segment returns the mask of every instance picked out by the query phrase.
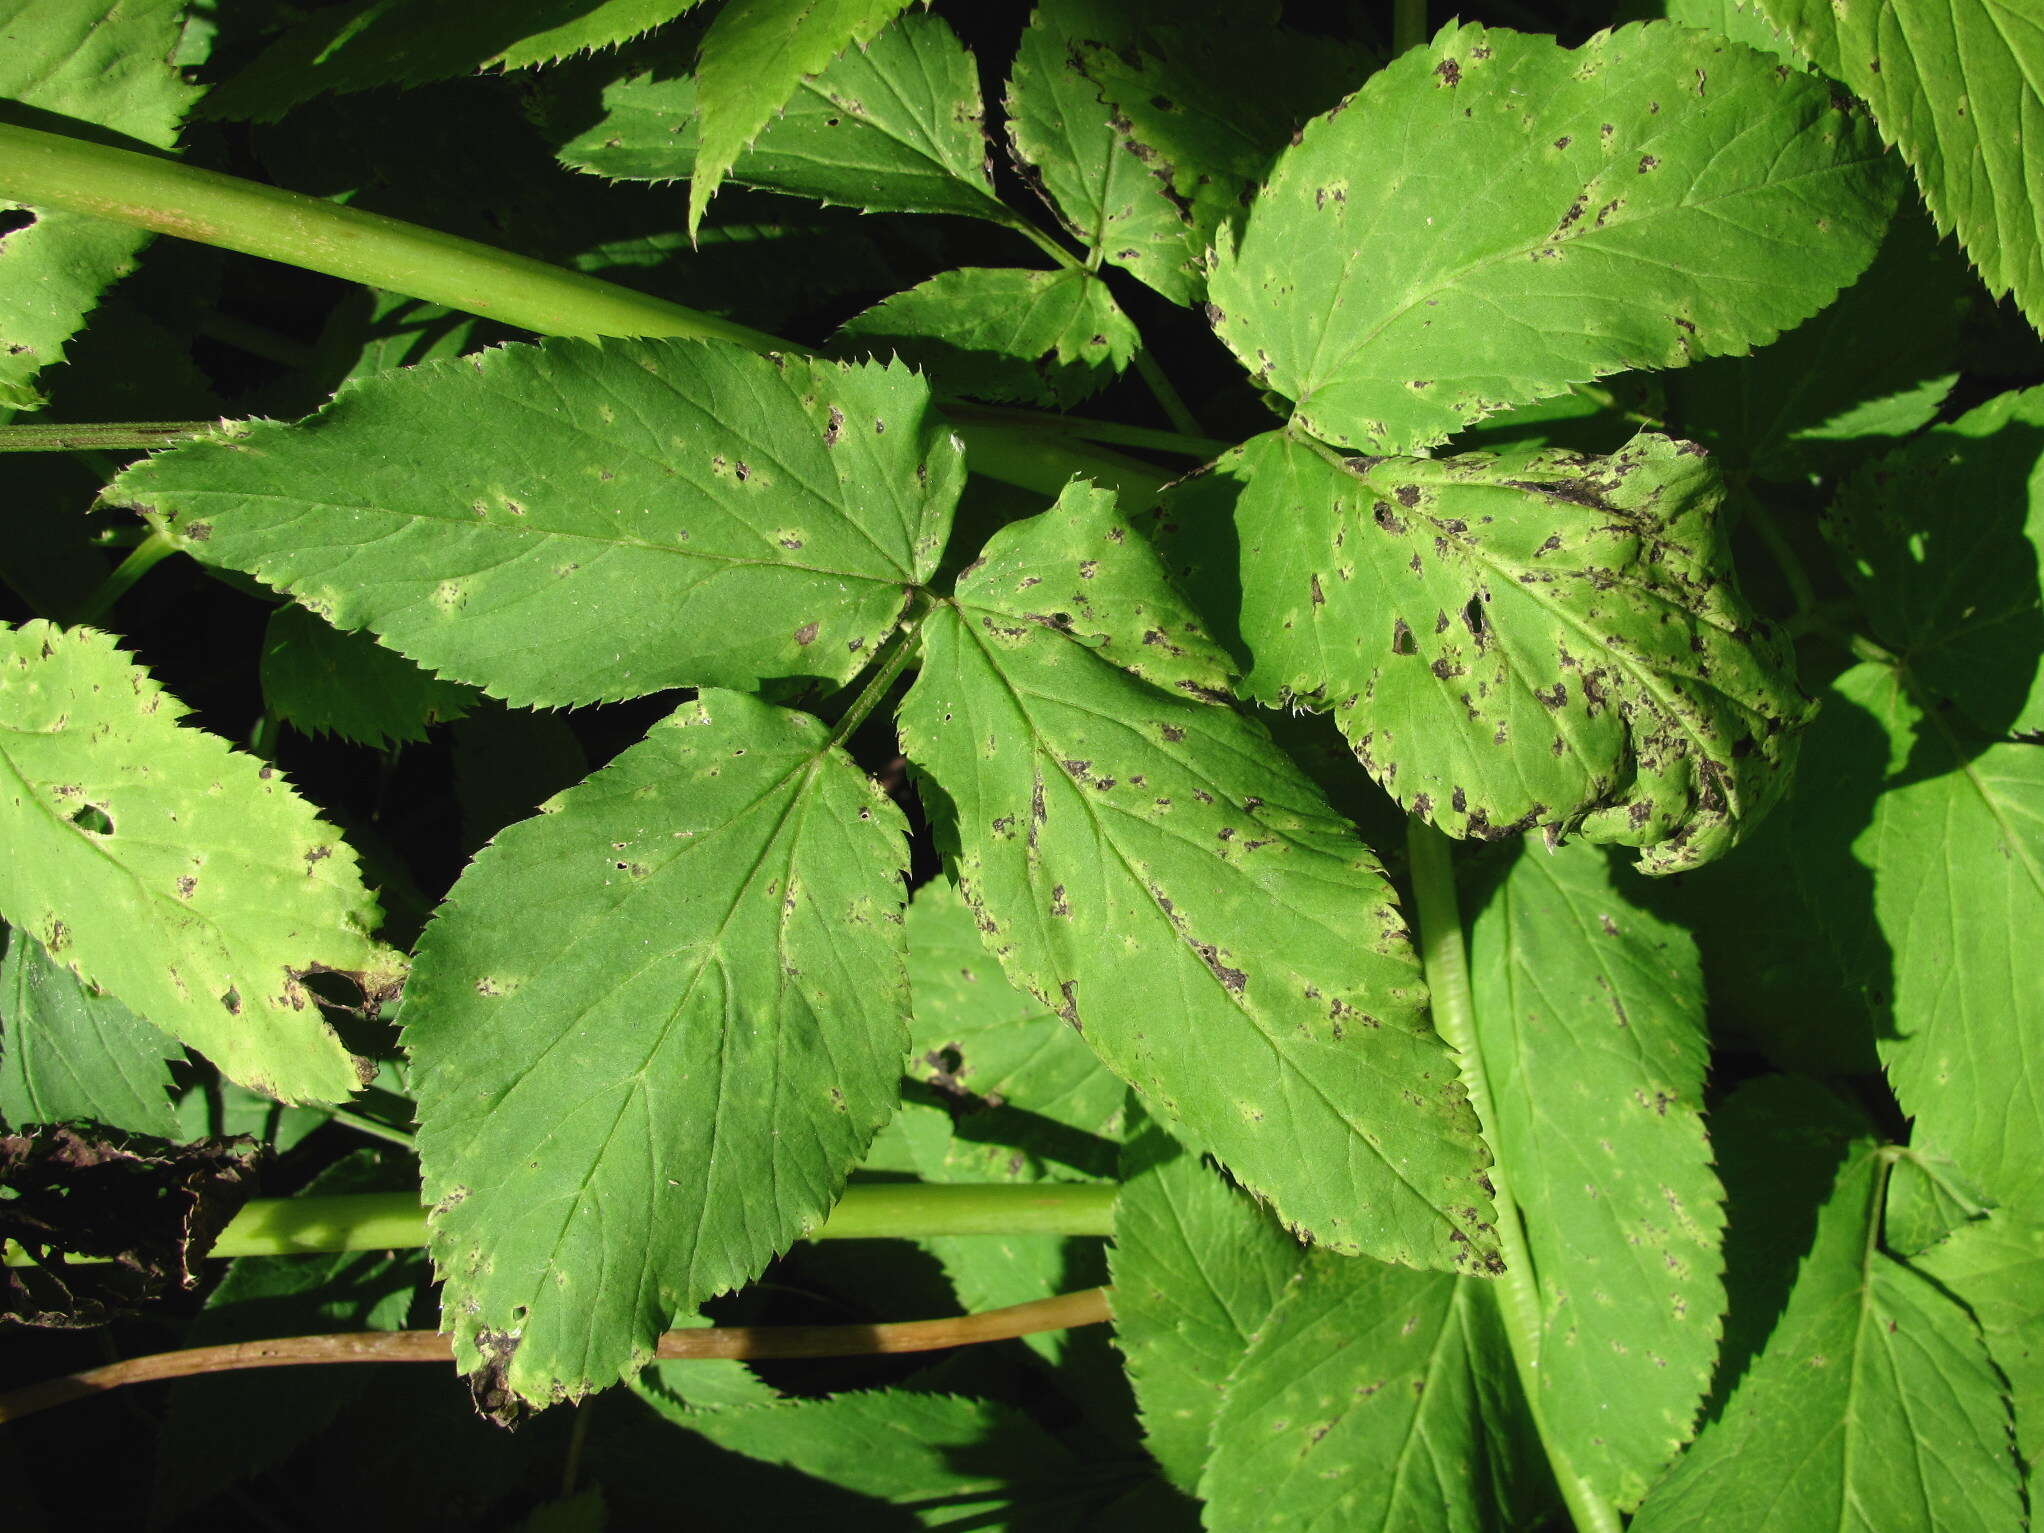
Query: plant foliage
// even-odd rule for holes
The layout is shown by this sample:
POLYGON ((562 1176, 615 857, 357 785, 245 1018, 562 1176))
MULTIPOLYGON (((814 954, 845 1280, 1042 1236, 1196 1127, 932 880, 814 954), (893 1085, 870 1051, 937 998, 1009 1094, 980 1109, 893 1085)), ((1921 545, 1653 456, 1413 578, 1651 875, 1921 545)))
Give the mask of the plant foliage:
MULTIPOLYGON (((9 1313, 53 1325, 179 1326, 188 1344, 438 1323, 483 1413, 524 1433, 489 1435, 445 1383, 193 1380, 171 1396, 140 1526, 193 1527, 251 1504, 271 1526, 656 1526, 684 1480, 702 1526, 929 1527, 2020 1530, 2044 1426, 2044 698, 2044 191, 2021 137, 2036 119, 2044 33, 2021 6, 1647 0, 1610 19, 1535 0, 1439 27, 1402 2, 1387 36, 1273 3, 568 0, 228 7, 0 0, 0 583, 0 1171, 9 1313), (660 1335, 707 1324, 869 1324, 1020 1305, 1108 1283, 1113 1324, 910 1361, 659 1363, 660 1335), (259 1166, 309 1214, 417 1190, 427 1255, 245 1256, 198 1300, 203 1253, 259 1166), (1113 1231, 961 1214, 992 1189, 1050 1207, 1116 1186, 1113 1231), (848 1187, 919 1213, 909 1238, 826 1246, 848 1187), (368 1483, 302 1494, 327 1440, 368 1483)), ((65 1496, 66 1438, 0 1425, 0 1475, 65 1496)))

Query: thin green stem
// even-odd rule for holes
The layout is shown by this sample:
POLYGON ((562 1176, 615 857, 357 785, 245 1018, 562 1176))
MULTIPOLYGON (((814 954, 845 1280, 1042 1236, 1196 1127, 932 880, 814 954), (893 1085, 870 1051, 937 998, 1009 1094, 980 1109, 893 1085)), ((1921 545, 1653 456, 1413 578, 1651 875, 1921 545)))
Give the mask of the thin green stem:
MULTIPOLYGON (((1461 1075, 1480 1123, 1496 1123, 1495 1104, 1480 1047, 1449 838, 1415 817, 1408 822, 1408 852, 1424 964, 1436 1030, 1458 1055, 1461 1075)), ((1580 1533, 1617 1533, 1621 1525, 1616 1510, 1575 1474, 1561 1445, 1550 1435, 1540 1404, 1539 1357, 1542 1323, 1537 1281, 1507 1168, 1495 1164, 1488 1170, 1505 1268, 1497 1280, 1499 1305, 1519 1382, 1564 1500, 1580 1533)))
POLYGON ((116 568, 109 573, 74 615, 73 621, 80 625, 96 623, 148 571, 178 550, 171 538, 161 529, 156 529, 133 548, 116 568))
POLYGON ((1175 431, 1187 436, 1200 436, 1202 428, 1157 362, 1146 344, 1135 352, 1134 365, 1139 376, 1163 410, 1175 431))
POLYGON ((1236 445, 1223 439, 1012 407, 952 404, 946 411, 956 421, 1007 425, 1055 435, 1061 434, 1087 441, 1137 448, 1204 461, 1212 460, 1236 445))
POLYGON ((1741 497, 1746 522, 1761 540, 1779 568, 1798 615, 1811 611, 1819 605, 1806 567, 1770 507, 1750 493, 1741 497))
POLYGON ((384 1123, 370 1116, 339 1107, 319 1108, 334 1121, 369 1136, 406 1148, 413 1148, 415 1141, 410 1132, 384 1123))
MULTIPOLYGON (((1116 1187, 1111 1184, 959 1184, 871 1183, 851 1186, 811 1240, 881 1239, 938 1236, 1014 1236, 1021 1235, 1104 1236, 1112 1233, 1116 1187)), ((229 1223, 209 1253, 217 1258, 410 1248, 427 1244, 426 1215, 413 1192, 251 1200, 229 1223)), ((12 1242, 6 1242, 4 1262, 10 1266, 36 1265, 33 1258, 12 1242)))
POLYGON ((210 428, 213 422, 137 422, 133 423, 34 424, 0 425, 0 452, 44 452, 153 450, 210 428))
POLYGON ((916 635, 928 610, 926 600, 918 593, 912 615, 906 617, 886 642, 864 685, 831 730, 829 744, 842 747, 887 694, 914 653, 916 635))
MULTIPOLYGON (((717 338, 764 352, 807 353, 799 344, 621 286, 420 226, 162 158, 0 123, 0 198, 88 214, 321 272, 554 336, 717 338)), ((1029 437, 1009 426, 985 424, 961 428, 975 472, 1053 494, 1076 472, 1138 500, 1162 482, 1146 465, 1111 452, 1029 437)))
POLYGON ((1028 240, 1038 249, 1062 268, 1078 270, 1087 269, 1084 261, 1034 224, 1029 219, 1002 203, 1002 213, 995 221, 1028 240))

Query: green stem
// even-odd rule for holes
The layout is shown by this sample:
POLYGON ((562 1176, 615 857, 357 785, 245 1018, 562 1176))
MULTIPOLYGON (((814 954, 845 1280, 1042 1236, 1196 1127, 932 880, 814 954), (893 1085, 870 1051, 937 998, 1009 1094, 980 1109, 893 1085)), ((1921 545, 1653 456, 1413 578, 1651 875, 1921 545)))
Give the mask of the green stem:
POLYGON ((1205 461, 1212 460, 1236 444, 1221 439, 1013 407, 954 404, 947 406, 947 414, 957 422, 1007 425, 1053 435, 1061 434, 1087 441, 1137 448, 1205 461))
POLYGON ((1070 269, 1086 269, 1083 260, 1038 227, 1026 217, 1001 203, 1001 211, 994 221, 1025 238, 1060 267, 1070 269))
POLYGON ((1146 345, 1136 351, 1134 361, 1136 371, 1159 404, 1176 432, 1189 437, 1201 436, 1201 426, 1185 404, 1182 397, 1164 373, 1146 345))
MULTIPOLYGON (((1450 839, 1415 817, 1408 822, 1408 853, 1424 964, 1436 1030, 1456 1052, 1463 1081, 1480 1123, 1496 1123, 1495 1107, 1476 1028, 1474 1002, 1457 899, 1450 839)), ((1537 1281, 1507 1169, 1495 1163, 1488 1170, 1505 1268, 1496 1283, 1499 1305, 1521 1389, 1567 1507, 1581 1533, 1617 1533, 1621 1525, 1615 1509, 1574 1473, 1562 1448, 1549 1433, 1540 1404, 1539 1353, 1542 1325, 1537 1281)))
MULTIPOLYGON (((935 1236, 1015 1236, 1019 1235, 1104 1236, 1112 1233, 1114 1203, 1118 1190, 1113 1184, 957 1184, 873 1183, 850 1186, 812 1240, 884 1239, 935 1236)), ((251 1200, 227 1226, 209 1253, 217 1258, 412 1248, 427 1244, 427 1221, 415 1193, 391 1193, 251 1200)), ((33 1259, 12 1242, 5 1243, 5 1265, 34 1265, 33 1259)))
POLYGON ((43 452, 156 450, 184 437, 209 429, 213 422, 139 422, 133 423, 39 424, 15 424, 0 426, 0 452, 43 452))
POLYGON ((1741 496, 1745 520, 1766 547, 1780 570, 1798 615, 1812 611, 1819 604, 1806 567, 1770 507, 1749 493, 1741 496))
MULTIPOLYGON (((399 220, 149 155, 0 123, 0 198, 83 213, 301 267, 555 336, 716 338, 764 352, 807 353, 807 347, 615 284, 399 220)), ((1075 472, 1139 499, 1162 482, 1148 466, 1102 449, 1084 451, 1038 438, 1015 442, 1016 428, 986 424, 962 428, 975 472, 1053 494, 1075 472)))
POLYGON ((887 694, 915 651, 916 636, 928 608, 920 593, 914 598, 915 610, 911 616, 906 617, 886 642, 865 684, 832 728, 829 744, 842 747, 887 694))
POLYGON ((1393 15, 1393 56, 1424 44, 1427 38, 1427 0, 1394 0, 1393 15))
POLYGON ((338 1107, 320 1109, 335 1122, 372 1137, 406 1148, 414 1147, 414 1136, 408 1131, 391 1126, 365 1114, 338 1107))
POLYGON ((156 529, 135 546, 115 569, 110 572, 74 615, 73 624, 86 625, 97 623, 140 578, 164 559, 178 550, 174 542, 162 530, 156 529))

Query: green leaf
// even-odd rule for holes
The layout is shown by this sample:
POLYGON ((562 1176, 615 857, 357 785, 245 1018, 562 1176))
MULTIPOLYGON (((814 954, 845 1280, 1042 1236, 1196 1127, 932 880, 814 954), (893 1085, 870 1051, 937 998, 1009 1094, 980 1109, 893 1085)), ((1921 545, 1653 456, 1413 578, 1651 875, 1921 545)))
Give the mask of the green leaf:
MULTIPOLYGON (((1915 1120, 1915 1137, 1950 1157, 1986 1197, 2007 1208, 2030 1208, 2044 1195, 2044 1119, 2036 1105, 2044 1089, 2044 990, 2011 943, 2010 934, 2044 930, 2044 747, 1972 742, 1910 695, 1906 675, 1869 662, 1838 679, 1826 724, 1813 734, 1807 768, 1814 781, 1836 783, 1834 795, 1797 814, 1806 838, 1835 835, 1849 841, 1854 870, 1871 881, 1871 899, 1822 899, 1808 887, 1820 926, 1874 1005, 1878 1046, 1902 1109, 1915 1120), (1887 762, 1869 809, 1858 791, 1877 771, 1884 739, 1887 762), (1869 715, 1880 733, 1867 740, 1869 715)), ((1822 864, 1802 876, 1825 876, 1822 864)))
POLYGON ((179 1057, 174 1043, 111 996, 98 993, 49 957, 43 946, 25 933, 0 930, 6 942, 0 963, 0 1120, 18 1126, 82 1119, 165 1138, 180 1137, 168 1094, 172 1084, 166 1057, 179 1057))
MULTIPOLYGON (((200 93, 165 61, 179 37, 183 0, 0 0, 0 117, 41 127, 52 125, 44 113, 145 145, 168 149, 175 143, 180 122, 200 93)), ((0 199, 0 403, 0 409, 34 410, 46 402, 33 384, 38 372, 63 359, 66 345, 107 288, 130 271, 149 236, 144 231, 79 213, 26 209, 24 204, 0 199)))
POLYGON ((1201 1489, 1211 1529, 1376 1528, 1448 1533, 1543 1526, 1542 1487, 1522 1442, 1525 1413, 1491 1283, 1315 1252, 1260 1330, 1227 1384, 1201 1489))
POLYGON ((261 679, 265 704, 279 718, 310 734, 331 733, 352 742, 379 747, 398 742, 425 740, 427 725, 462 717, 474 696, 468 689, 442 682, 361 633, 343 633, 296 604, 286 604, 273 612, 263 640, 261 679))
POLYGON ((2032 324, 2044 329, 2044 238, 2040 238, 2040 210, 2044 210, 2044 171, 2024 149, 2024 130, 2044 106, 2044 36, 2032 11, 1991 0, 1896 0, 1880 5, 1835 5, 1823 0, 1766 0, 1765 9, 1820 70, 1845 83, 1870 106, 1883 138, 1900 147, 1942 232, 1954 231, 1992 295, 2011 293, 2032 324))
POLYGON ((1827 528, 1840 548, 1845 570, 1876 637, 1902 657, 1921 684, 1958 704, 1974 725, 1993 734, 2044 730, 2044 602, 2039 599, 2039 565, 2044 562, 2044 388, 2002 394, 1952 422, 1944 423, 1863 470, 1840 493, 1827 528))
POLYGON ((1880 1250, 1876 1241, 1886 1154, 1869 1139, 1859 1141, 1818 1216, 1815 1241, 1801 1263, 1786 1312, 1724 1409, 1654 1491, 1631 1526, 1640 1533, 1693 1529, 1840 1528, 1896 1533, 1932 1528, 2013 1530, 2023 1526, 2020 1479, 2009 1445, 2009 1410, 1972 1317, 1934 1284, 1880 1250))
POLYGON ((931 374, 943 395, 1067 407, 1106 386, 1129 364, 1140 344, 1140 336, 1100 279, 1078 267, 1050 271, 969 268, 947 272, 856 315, 840 329, 833 351, 881 359, 891 355, 931 374))
POLYGON ((698 150, 690 185, 688 230, 695 235, 709 201, 737 158, 794 96, 805 78, 823 73, 848 48, 863 47, 907 5, 909 0, 727 0, 704 36, 696 78, 698 150))
POLYGON ((354 6, 329 7, 306 18, 209 97, 205 115, 218 119, 276 120, 294 107, 323 94, 357 92, 388 85, 418 85, 490 68, 518 69, 617 44, 692 10, 699 0, 502 0, 487 7, 450 7, 437 0, 362 0, 354 6))
POLYGON ((1792 46, 1770 21, 1758 0, 1667 0, 1659 9, 1668 20, 1684 26, 1715 32, 1761 52, 1775 55, 1793 63, 1798 62, 1792 46))
POLYGON ((1958 1228, 1947 1241, 1923 1254, 1914 1266, 1965 1302, 1980 1325, 1991 1357, 2011 1390, 2018 1452, 2027 1471, 2044 1456, 2044 1225, 2004 1209, 1958 1228))
POLYGON ((1406 808, 1455 836, 1497 838, 1535 828, 1642 848, 1641 867, 1655 873, 1691 868, 1724 852, 1784 789, 1807 702, 1793 683, 1788 648, 1737 596, 1718 515, 1720 484, 1699 449, 1647 434, 1608 458, 1526 451, 1445 459, 1340 459, 1316 443, 1271 432, 1232 450, 1165 501, 1166 547, 1203 612, 1237 614, 1248 694, 1266 703, 1329 706, 1365 766, 1406 808))
POLYGON ((1474 922, 1469 939, 1477 1028, 1496 1115, 1485 1131, 1522 1212, 1540 1308, 1538 1409, 1573 1470, 1602 1497, 1626 1508, 1637 1504, 1662 1468, 1689 1439, 1716 1361, 1725 1300, 1720 1249, 1723 1198, 1701 1121, 1708 1048, 1700 965, 1689 934, 1650 915, 1627 897, 1600 851, 1579 843, 1555 853, 1525 846, 1474 922))
POLYGON ((1402 915, 1378 864, 1312 785, 1225 696, 1226 663, 1104 491, 1071 486, 1050 513, 1004 528, 922 630, 923 670, 901 708, 902 747, 920 771, 940 841, 991 950, 1013 981, 1060 1014, 1190 1147, 1215 1154, 1295 1228, 1330 1246, 1431 1266, 1494 1266, 1473 1117, 1449 1054, 1425 1022, 1421 979, 1402 915))
POLYGON ((913 998, 911 1075, 939 1089, 1001 1104, 1102 1139, 1120 1139, 1127 1089, 1055 1012, 1005 979, 998 965, 990 963, 970 911, 950 883, 940 880, 920 887, 906 914, 908 969, 913 998))
POLYGON ((402 1015, 420 1111, 423 1184, 460 1365, 535 1402, 579 1396, 642 1367, 670 1317, 755 1276, 772 1256, 818 1225, 893 1103, 908 1035, 899 915, 903 820, 814 720, 735 693, 706 691, 589 779, 497 837, 463 876, 422 940, 402 1015))
POLYGON ((1188 1494, 1196 1494, 1223 1399, 1221 1390, 1307 1256, 1300 1246, 1251 1200, 1178 1146, 1160 1127, 1149 1123, 1124 1150, 1111 1258, 1116 1334, 1146 1433, 1145 1443, 1169 1479, 1188 1494))
POLYGON ((1905 1258, 1924 1253, 1960 1227, 1988 1213, 1993 1205, 1949 1158, 1930 1150, 1913 1147, 1895 1152, 1883 1212, 1883 1243, 1892 1253, 1905 1258))
POLYGON ((725 342, 552 341, 360 379, 304 425, 239 424, 136 465, 107 489, 109 501, 162 513, 195 558, 249 571, 343 629, 365 628, 423 667, 521 705, 580 703, 646 694, 681 685, 753 686, 760 678, 797 676, 844 682, 860 671, 903 609, 907 587, 934 571, 963 475, 962 448, 931 412, 926 386, 908 370, 759 356, 725 342))
POLYGON ((0 916, 43 942, 60 961, 241 1081, 288 1102, 343 1100, 359 1087, 356 1063, 327 1024, 303 978, 321 970, 348 974, 373 998, 396 985, 400 960, 368 936, 377 924, 377 902, 362 888, 353 853, 274 770, 201 730, 177 727, 185 708, 101 632, 34 622, 0 632, 0 826, 11 854, 0 863, 0 916))
POLYGON ((1662 23, 1600 33, 1579 49, 1481 26, 1453 27, 1379 71, 1347 105, 1309 124, 1255 199, 1238 242, 1218 246, 1209 292, 1217 332, 1264 386, 1296 402, 1298 423, 1324 439, 1373 452, 1404 452, 1437 443, 1484 416, 1608 373, 1748 350, 1816 312, 1873 258, 1896 194, 1873 134, 1816 82, 1736 44, 1662 23))
MULTIPOLYGON (((872 211, 948 213, 1010 221, 988 178, 981 94, 974 60, 941 18, 912 12, 894 19, 862 49, 849 49, 816 74, 803 78, 793 95, 728 168, 728 179, 742 184, 872 211)), ((599 117, 561 144, 560 159, 575 168, 623 180, 671 180, 691 177, 696 163, 696 77, 672 47, 654 47, 635 55, 626 72, 602 86, 599 117)))
POLYGON ((919 1527, 970 1525, 1022 1528, 1070 1527, 1068 1500, 1048 1522, 1028 1513, 1030 1500, 1069 1497, 1075 1477, 1085 1472, 1068 1450, 1019 1413, 993 1402, 902 1390, 872 1390, 748 1409, 695 1413, 682 1422, 724 1448, 899 1506, 919 1527))
POLYGON ((1666 377, 1671 403, 1682 434, 1709 446, 1729 473, 1740 468, 1766 479, 1800 483, 1814 473, 1835 481, 1850 473, 1881 438, 1904 438, 1932 421, 1956 379, 1961 325, 1978 289, 1951 247, 1938 241, 1928 219, 1912 204, 1899 211, 1872 266, 1835 303, 1751 357, 1709 359, 1666 377))
POLYGON ((1198 299, 1203 283, 1198 264, 1206 246, 1174 203, 1167 188, 1123 140, 1096 83, 1083 71, 1079 45, 1127 46, 1137 34, 1134 18, 1089 0, 1041 0, 1022 36, 1006 95, 1007 131, 1014 158, 1071 234, 1090 253, 1126 269, 1173 302, 1186 305, 1198 299))

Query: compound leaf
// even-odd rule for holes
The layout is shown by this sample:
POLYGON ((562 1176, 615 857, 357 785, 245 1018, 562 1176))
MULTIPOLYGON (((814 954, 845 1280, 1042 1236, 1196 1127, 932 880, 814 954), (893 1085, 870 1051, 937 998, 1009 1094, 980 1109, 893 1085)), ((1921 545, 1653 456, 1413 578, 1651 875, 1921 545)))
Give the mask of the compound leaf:
POLYGON ((493 67, 513 69, 554 62, 579 52, 615 45, 692 10, 700 0, 504 0, 486 7, 450 7, 437 0, 362 0, 358 5, 329 8, 307 18, 211 95, 204 115, 219 119, 275 120, 297 105, 323 94, 357 92, 389 85, 419 85, 493 67))
POLYGON ((423 938, 401 1017, 413 1063, 425 1200, 459 1361, 482 1381, 538 1402, 580 1395, 639 1369, 673 1315, 755 1276, 772 1256, 819 1224, 894 1102, 908 1035, 899 909, 903 820, 814 720, 737 693, 707 691, 587 780, 498 836, 462 877, 423 938))
POLYGON ((1954 231, 1993 295, 2012 293, 2030 322, 2044 329, 2044 169, 2025 151, 2024 132, 2044 108, 2044 33, 2033 10, 1992 0, 1886 0, 1881 4, 1840 4, 1827 0, 1763 0, 1766 11, 1817 66, 1866 100, 1884 138, 1900 148, 1941 231, 1954 231))
POLYGON ((1851 815, 1850 858, 1872 878, 1870 902, 1812 902, 1822 928, 1876 1006, 1878 1048, 1902 1109, 1914 1119, 1917 1139, 1949 1157, 1985 1198, 2006 1208, 2033 1208, 2044 1194, 2044 989, 2010 935, 2044 930, 2044 746, 1975 742, 1954 731, 1950 715, 1924 709, 1903 673, 1869 662, 1838 678, 1807 763, 1814 781, 1838 784, 1836 798, 1796 810, 1806 840, 1827 836, 1826 817, 1851 815), (1879 791, 1867 809, 1852 786, 1879 772, 1879 791), (1880 733, 1862 740, 1870 719, 1880 733))
MULTIPOLYGON (((729 166, 727 178, 737 183, 872 211, 947 213, 1009 221, 988 175, 981 94, 974 60, 941 18, 915 12, 897 17, 862 49, 848 49, 817 74, 804 76, 791 98, 729 166)), ((673 180, 693 175, 697 151, 695 75, 663 49, 654 47, 601 90, 601 116, 561 145, 559 158, 575 168, 623 180, 673 180)))
POLYGON ((944 393, 988 400, 1068 407, 1108 384, 1126 367, 1141 343, 1137 331, 1098 277, 1077 267, 1053 271, 969 268, 944 273, 854 316, 840 330, 834 351, 883 359, 891 355, 930 374, 944 393))
POLYGON ((934 417, 924 382, 906 369, 763 357, 725 343, 665 340, 513 346, 355 381, 306 424, 237 424, 130 468, 106 492, 111 502, 159 511, 196 558, 252 572, 343 629, 372 628, 387 645, 429 669, 524 706, 592 702, 693 685, 753 686, 760 678, 796 676, 843 682, 860 671, 903 608, 907 587, 933 572, 963 476, 962 447, 934 417))
POLYGON ((1252 204, 1239 240, 1218 245, 1208 292, 1218 334, 1265 386, 1296 402, 1298 422, 1320 438, 1373 452, 1402 452, 1436 443, 1487 415, 1608 373, 1748 350, 1817 311, 1866 266, 1877 248, 1897 191, 1873 133, 1821 84, 1733 42, 1661 23, 1598 34, 1579 49, 1483 26, 1453 27, 1379 71, 1346 105, 1308 124, 1252 204))
POLYGON ((1716 1361, 1725 1300, 1720 1247, 1723 1199, 1701 1121, 1708 1042, 1696 945, 1682 929, 1658 920, 1624 896, 1601 851, 1580 843, 1556 852, 1525 846, 1472 925, 1470 945, 1478 1035, 1494 1106, 1486 1132, 1522 1211, 1541 1312, 1538 1373, 1542 1419, 1584 1481, 1619 1506, 1635 1506, 1673 1455, 1689 1440, 1716 1361))
MULTIPOLYGON (((167 61, 183 25, 184 0, 0 0, 0 108, 15 103, 159 148, 172 147, 183 117, 199 94, 167 61)), ((33 410, 45 403, 32 381, 43 368, 55 364, 106 288, 131 270, 149 235, 144 231, 81 213, 30 209, 0 198, 0 409, 33 410)))
POLYGON ((113 997, 95 991, 50 957, 44 946, 23 932, 4 932, 5 956, 0 961, 0 1100, 0 1120, 17 1125, 58 1123, 80 1118, 164 1138, 180 1137, 168 1094, 172 1082, 165 1056, 176 1056, 175 1044, 113 997))
POLYGON ((1945 1242, 1926 1252, 1913 1264, 1964 1302, 1979 1323, 1992 1360, 2010 1387, 2018 1451, 2025 1466, 2033 1469, 2044 1452, 2044 1225, 2002 1209, 1960 1227, 1945 1242))
POLYGON ((1073 485, 1050 513, 1004 528, 922 630, 923 669, 900 711, 903 748, 922 774, 943 847, 991 950, 1012 979, 1061 1015, 1190 1147, 1214 1153, 1300 1232, 1338 1248, 1431 1266, 1494 1266, 1473 1117, 1448 1052, 1426 1023, 1420 972, 1394 894, 1374 858, 1262 730, 1225 697, 1226 663, 1105 492, 1073 485))
POLYGON ((1314 1253, 1257 1334, 1227 1384, 1202 1485, 1210 1528, 1374 1528, 1453 1533, 1542 1525, 1541 1488, 1523 1442, 1525 1411, 1491 1283, 1472 1277, 1413 1271, 1372 1261, 1314 1253))
POLYGON ((2039 597, 2040 563, 2044 563, 2044 388, 2002 394, 1952 422, 1943 423, 1861 471, 1838 495, 1828 526, 1875 637, 1902 657, 1921 684, 1956 703, 1978 728, 1996 734, 2044 730, 2044 600, 2039 597))
POLYGON ((266 708, 280 719, 309 734, 330 733, 353 742, 376 747, 425 739, 428 725, 463 717, 475 695, 469 690, 437 679, 362 633, 342 633, 294 602, 278 608, 272 615, 263 639, 261 681, 266 708))
POLYGON ((1780 1321, 1723 1409, 1649 1497, 1632 1526, 1641 1533, 1769 1527, 1832 1528, 1898 1533, 1937 1528, 2017 1529, 2022 1525, 2020 1477, 2009 1447, 2009 1410, 1974 1321, 1947 1293, 1880 1250, 1876 1238, 1885 1164, 1884 1152, 1863 1137, 1834 1181, 1780 1321))
POLYGON ((1151 1122, 1125 1146, 1110 1258, 1116 1331, 1145 1431, 1145 1443, 1169 1479, 1188 1494, 1197 1494, 1225 1384, 1304 1260, 1306 1252, 1266 1213, 1151 1122))
POLYGON ((863 47, 907 5, 909 0, 727 0, 704 35, 696 78, 698 149, 689 190, 688 229, 693 236, 711 197, 740 154, 795 95, 804 78, 824 72, 848 48, 863 47))
POLYGON ((1165 545, 1202 610, 1236 618, 1248 694, 1263 702, 1328 705, 1365 766, 1406 808, 1456 836, 1503 837, 1538 826, 1641 849, 1641 867, 1656 874, 1696 866, 1726 851, 1784 790, 1807 701, 1793 683, 1788 649, 1736 594, 1718 514, 1719 482, 1699 449, 1647 434, 1610 457, 1528 451, 1441 459, 1339 459, 1318 444, 1275 432, 1236 447, 1165 500, 1165 545))
POLYGON ((341 1100, 359 1088, 356 1063, 327 1024, 303 979, 318 969, 349 973, 372 998, 394 987, 402 968, 396 956, 369 938, 379 919, 375 900, 363 889, 352 852, 273 769, 204 731, 177 726, 184 707, 102 633, 36 622, 0 633, 0 825, 11 853, 0 865, 0 916, 47 946, 55 957, 175 1038, 201 1051, 225 1074, 287 1102, 341 1100))

